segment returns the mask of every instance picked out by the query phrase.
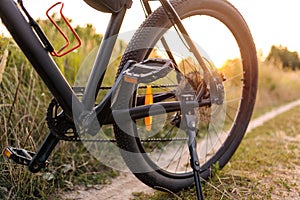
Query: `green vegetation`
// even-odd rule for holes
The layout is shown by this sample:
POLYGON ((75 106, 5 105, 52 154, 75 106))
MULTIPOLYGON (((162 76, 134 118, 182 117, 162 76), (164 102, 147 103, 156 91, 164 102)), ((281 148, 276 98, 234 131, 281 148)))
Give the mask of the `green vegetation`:
POLYGON ((299 70, 300 68, 300 61, 299 57, 298 52, 294 51, 294 52, 289 51, 287 47, 279 46, 278 47, 273 45, 267 58, 267 60, 277 64, 277 65, 286 70, 299 70))
POLYGON ((254 118, 274 108, 300 98, 300 93, 296 91, 300 91, 300 71, 292 71, 290 70, 286 71, 281 69, 273 63, 266 60, 263 62, 259 62, 259 73, 258 88, 257 99, 254 112, 254 118))
MULTIPOLYGON (((3 36, 0 36, 0 132, 0 148, 2 152, 5 147, 10 146, 18 147, 33 151, 36 151, 48 132, 47 124, 45 120, 45 115, 48 105, 52 98, 46 87, 30 65, 22 53, 11 39, 3 36)), ((110 178, 116 176, 117 172, 107 167, 102 164, 88 152, 83 144, 61 141, 49 159, 50 163, 48 168, 36 174, 32 174, 26 167, 10 163, 1 155, 0 158, 0 199, 48 199, 52 196, 59 190, 65 190, 72 189, 76 185, 84 185, 103 184, 108 182, 110 178)), ((55 58, 61 71, 73 85, 76 81, 78 86, 84 86, 87 79, 87 75, 82 81, 77 79, 76 74, 81 73, 89 74, 91 68, 93 63, 87 62, 95 58, 97 46, 102 39, 102 35, 96 34, 93 25, 87 25, 84 27, 75 27, 81 37, 83 44, 81 48, 61 58, 55 58), (88 61, 82 62, 86 56, 88 61)), ((114 51, 110 65, 114 65, 114 68, 110 67, 108 75, 110 78, 104 82, 107 86, 112 82, 111 77, 115 77, 115 73, 121 54, 124 50, 124 42, 118 41, 117 47, 114 51)), ((56 33, 52 30, 47 21, 38 21, 52 43, 59 40, 56 33)), ((62 24, 63 29, 66 27, 62 24)))
MULTIPOLYGON (((226 167, 220 171, 216 168, 215 176, 203 185, 205 199, 213 199, 211 200, 221 199, 298 199, 300 195, 300 173, 299 169, 300 163, 299 157, 300 143, 298 130, 300 129, 300 106, 288 112, 278 116, 272 120, 266 123, 261 127, 255 129, 245 137, 236 153, 226 167)), ((195 199, 195 191, 194 188, 184 191, 177 194, 172 194, 164 192, 155 192, 155 194, 150 196, 143 193, 137 193, 135 199, 149 199, 153 200, 160 199, 195 199)))
MULTIPOLYGON (((300 106, 288 112, 283 114, 268 122, 262 127, 256 128, 245 137, 230 162, 221 170, 216 166, 213 173, 214 175, 210 180, 204 181, 203 188, 205 199, 231 199, 297 199, 300 195, 299 153, 300 145, 299 139, 300 119, 300 106)), ((272 62, 267 60, 259 62, 259 87, 257 100, 254 114, 254 118, 274 108, 289 102, 300 98, 300 80, 300 71, 283 70, 272 62)), ((175 194, 164 192, 156 191, 153 195, 149 195, 142 192, 134 194, 136 200, 140 200, 149 199, 153 200, 168 199, 176 199, 195 200, 196 190, 193 188, 175 194)), ((237 64, 238 60, 228 60, 226 64, 237 64)))

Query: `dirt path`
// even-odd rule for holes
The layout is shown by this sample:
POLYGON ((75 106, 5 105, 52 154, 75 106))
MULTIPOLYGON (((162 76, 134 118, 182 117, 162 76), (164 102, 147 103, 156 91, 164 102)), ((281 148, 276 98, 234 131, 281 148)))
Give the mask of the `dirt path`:
POLYGON ((287 111, 295 107, 300 105, 300 99, 295 101, 294 101, 278 108, 271 111, 251 121, 248 127, 247 132, 249 132, 253 129, 257 127, 261 126, 267 121, 282 113, 287 111))
POLYGON ((66 193, 63 195, 63 199, 70 200, 124 200, 128 199, 133 198, 132 192, 140 192, 142 191, 146 193, 152 193, 154 190, 144 184, 137 179, 133 174, 129 173, 122 172, 117 178, 113 179, 111 184, 102 186, 102 187, 96 189, 94 188, 89 189, 83 188, 79 188, 75 191, 74 192, 66 193))
MULTIPOLYGON (((125 200, 133 198, 132 192, 140 192, 142 191, 146 193, 150 193, 154 191, 154 190, 145 185, 141 182, 133 175, 129 173, 122 172, 117 178, 113 179, 111 184, 102 186, 96 189, 95 188, 87 189, 83 188, 79 188, 73 192, 63 194, 63 199, 73 200, 82 200, 80 199, 89 200, 99 200, 99 199, 103 200, 107 199, 118 200, 125 200)), ((267 121, 282 113, 287 111, 293 108, 293 107, 300 106, 300 100, 297 100, 286 105, 282 106, 267 113, 251 121, 251 123, 249 124, 247 132, 249 132, 253 129, 257 127, 261 126, 267 121)))

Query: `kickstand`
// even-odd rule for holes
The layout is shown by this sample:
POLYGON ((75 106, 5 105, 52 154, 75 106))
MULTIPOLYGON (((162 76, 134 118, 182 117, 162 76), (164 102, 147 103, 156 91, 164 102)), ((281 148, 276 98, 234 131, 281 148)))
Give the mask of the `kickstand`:
POLYGON ((200 164, 197 153, 196 130, 196 123, 194 110, 195 106, 192 102, 194 102, 194 96, 192 95, 186 94, 188 95, 182 95, 182 104, 183 102, 182 109, 182 116, 187 135, 188 135, 188 141, 190 154, 191 160, 190 158, 190 163, 193 170, 194 176, 195 185, 196 189, 197 197, 198 200, 204 200, 202 192, 200 177, 200 164))

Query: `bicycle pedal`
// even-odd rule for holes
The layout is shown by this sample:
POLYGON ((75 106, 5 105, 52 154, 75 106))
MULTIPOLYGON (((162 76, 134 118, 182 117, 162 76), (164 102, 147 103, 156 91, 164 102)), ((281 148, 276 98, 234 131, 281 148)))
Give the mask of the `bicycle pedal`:
POLYGON ((4 150, 3 154, 9 159, 14 161, 15 163, 28 166, 32 159, 35 155, 35 153, 30 151, 28 151, 24 149, 12 147, 8 147, 4 150))
POLYGON ((128 69, 123 73, 124 79, 125 82, 134 83, 132 84, 143 83, 149 83, 164 77, 165 76, 171 71, 174 69, 174 65, 172 61, 168 59, 147 59, 147 60, 134 64, 128 69))

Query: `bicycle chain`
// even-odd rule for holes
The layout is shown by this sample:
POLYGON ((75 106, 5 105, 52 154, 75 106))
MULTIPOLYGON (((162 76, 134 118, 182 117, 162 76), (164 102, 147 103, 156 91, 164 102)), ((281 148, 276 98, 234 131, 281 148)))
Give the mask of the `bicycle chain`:
MULTIPOLYGON (((56 99, 52 99, 48 107, 46 117, 47 124, 49 129, 55 134, 58 139, 66 141, 75 142, 96 142, 100 143, 109 142, 116 142, 116 139, 97 139, 81 138, 77 131, 75 126, 74 123, 69 120, 63 113, 58 113, 60 106, 56 99)), ((168 142, 173 141, 177 141, 188 140, 185 138, 150 138, 146 139, 141 139, 141 142, 154 142, 163 141, 168 142)), ((166 84, 167 85, 163 85, 153 86, 153 88, 169 87, 176 87, 176 85, 172 85, 166 84)), ((83 87, 78 87, 77 89, 76 87, 78 93, 83 93, 83 92, 85 88, 83 87)), ((110 87, 103 87, 100 89, 105 89, 107 90, 112 88, 110 87)))

